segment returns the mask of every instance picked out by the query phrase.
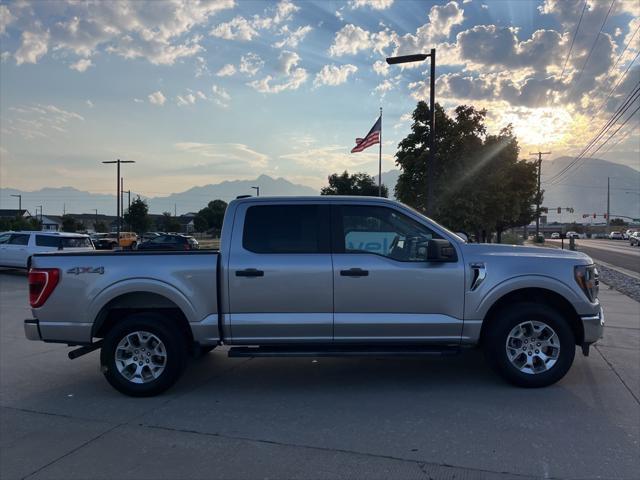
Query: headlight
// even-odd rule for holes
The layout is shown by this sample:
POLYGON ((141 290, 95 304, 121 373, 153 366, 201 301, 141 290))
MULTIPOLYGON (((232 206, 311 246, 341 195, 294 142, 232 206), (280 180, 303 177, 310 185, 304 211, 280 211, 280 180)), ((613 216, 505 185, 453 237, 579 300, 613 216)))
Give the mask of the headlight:
POLYGON ((592 304, 597 299, 599 288, 598 271, 594 264, 590 265, 579 265, 574 267, 574 276, 576 281, 592 304))

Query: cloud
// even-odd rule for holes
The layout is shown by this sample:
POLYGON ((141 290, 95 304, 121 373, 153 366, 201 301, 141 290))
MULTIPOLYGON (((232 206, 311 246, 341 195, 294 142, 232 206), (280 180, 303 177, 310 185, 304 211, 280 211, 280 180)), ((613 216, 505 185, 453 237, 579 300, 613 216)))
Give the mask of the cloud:
POLYGON ((333 43, 329 49, 329 54, 332 56, 342 56, 348 54, 355 54, 361 50, 365 50, 371 48, 371 33, 353 24, 348 24, 336 33, 333 43))
POLYGON ((212 98, 213 102, 220 106, 224 108, 228 107, 231 100, 231 97, 224 88, 213 84, 211 88, 212 92, 212 98))
POLYGON ((348 5, 353 9, 364 7, 368 7, 375 10, 383 10, 388 8, 392 6, 394 0, 351 0, 348 5))
POLYGON ((150 103, 155 105, 162 106, 166 102, 166 98, 162 92, 158 90, 158 91, 152 93, 148 95, 148 99, 150 103))
POLYGON ((49 32, 36 32, 24 31, 22 34, 22 40, 21 45, 14 55, 17 65, 28 63, 35 64, 43 56, 48 52, 48 48, 49 32))
POLYGON ((10 24, 14 22, 16 18, 11 12, 9 8, 5 5, 0 5, 0 35, 5 34, 7 28, 10 24))
POLYGON ((263 93, 279 93, 286 90, 293 90, 297 89, 307 80, 308 76, 307 71, 303 68, 297 66, 300 60, 299 56, 296 52, 283 51, 278 58, 278 71, 281 77, 274 82, 274 76, 268 75, 261 79, 250 82, 248 85, 257 91, 263 93))
POLYGON ((34 105, 24 105, 7 108, 9 113, 6 119, 3 119, 3 133, 11 134, 16 134, 28 140, 39 138, 51 138, 68 132, 68 126, 76 122, 81 122, 85 120, 83 116, 75 112, 67 110, 52 104, 36 104, 34 105))
POLYGON ((85 72, 89 67, 93 66, 91 59, 79 59, 78 61, 70 65, 69 69, 70 68, 79 72, 85 72))
POLYGON ((205 101, 209 99, 206 94, 199 90, 195 91, 190 89, 187 89, 186 93, 176 96, 176 102, 177 106, 181 107, 195 104, 199 101, 205 101))
POLYGON ((234 65, 232 64, 225 64, 216 74, 216 76, 221 77, 231 76, 235 74, 236 73, 236 69, 234 65))
POLYGON ((350 75, 354 74, 358 69, 355 65, 347 64, 339 66, 331 65, 326 65, 322 67, 321 71, 317 73, 314 82, 314 86, 317 87, 324 85, 335 86, 345 83, 350 75))
POLYGON ((276 5, 275 9, 271 8, 266 9, 263 16, 255 15, 251 18, 246 18, 242 16, 236 16, 230 21, 221 23, 216 26, 210 31, 210 35, 228 40, 250 41, 255 37, 259 36, 261 30, 267 30, 272 29, 290 19, 293 14, 300 8, 288 0, 282 0, 276 5))
POLYGON ((373 70, 376 74, 384 76, 388 75, 389 71, 389 66, 386 62, 381 60, 377 60, 373 65, 373 70))
POLYGON ((259 35, 257 30, 252 25, 252 23, 243 17, 237 16, 230 21, 217 25, 215 28, 211 30, 210 35, 228 40, 251 41, 254 37, 259 35))
POLYGON ((197 78, 201 77, 205 75, 210 75, 210 72, 205 58, 201 56, 197 56, 199 57, 196 57, 196 64, 195 77, 197 78))
POLYGON ((243 144, 235 143, 213 143, 185 142, 181 142, 173 145, 177 150, 209 160, 209 166, 215 166, 223 170, 230 170, 234 172, 245 173, 247 168, 256 169, 265 169, 268 165, 268 156, 258 152, 243 144))
POLYGON ((281 48, 285 47, 292 48, 296 48, 298 45, 312 29, 311 25, 302 26, 293 31, 289 31, 288 25, 284 25, 280 31, 280 35, 284 35, 286 37, 284 39, 273 44, 274 48, 281 48))
POLYGON ((94 107, 94 103, 91 100, 87 99, 85 103, 86 103, 86 104, 89 108, 93 108, 94 107))
MULTIPOLYGON (((378 153, 368 152, 364 152, 356 154, 350 154, 351 146, 335 145, 313 148, 297 151, 280 156, 280 158, 293 161, 311 171, 321 172, 327 174, 334 172, 341 172, 345 170, 352 170, 356 168, 362 168, 367 165, 377 165, 378 153)), ((382 155, 387 160, 391 159, 391 155, 382 155)))
POLYGON ((250 76, 254 76, 264 66, 264 62, 259 55, 250 52, 241 57, 239 71, 250 76))
POLYGON ((17 64, 35 63, 49 51, 68 53, 87 59, 99 51, 121 56, 128 59, 141 58, 158 65, 170 65, 180 58, 194 55, 201 50, 200 36, 191 34, 193 29, 208 22, 209 17, 222 10, 230 8, 234 5, 234 0, 176 2, 163 2, 135 0, 123 0, 116 2, 94 2, 89 5, 85 2, 35 2, 12 13, 17 17, 23 31, 21 45, 14 54, 17 64), (45 32, 42 25, 49 25, 45 32))

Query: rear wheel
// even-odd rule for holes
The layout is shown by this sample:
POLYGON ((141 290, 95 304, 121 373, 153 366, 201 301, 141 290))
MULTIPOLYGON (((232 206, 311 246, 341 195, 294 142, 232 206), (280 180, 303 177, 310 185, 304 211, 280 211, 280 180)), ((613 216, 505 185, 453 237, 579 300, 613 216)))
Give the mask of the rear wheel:
POLYGON ((169 388, 177 381, 185 367, 187 356, 187 342, 179 328, 168 319, 160 315, 143 313, 132 315, 115 325, 105 336, 101 352, 101 360, 102 370, 108 382, 119 391, 129 396, 152 396, 163 392, 169 388))
POLYGON ((487 359, 497 373, 511 383, 518 386, 531 388, 548 386, 562 379, 571 366, 575 355, 575 340, 574 335, 567 321, 555 310, 547 306, 533 303, 519 303, 501 309, 491 321, 483 338, 483 345, 487 359))

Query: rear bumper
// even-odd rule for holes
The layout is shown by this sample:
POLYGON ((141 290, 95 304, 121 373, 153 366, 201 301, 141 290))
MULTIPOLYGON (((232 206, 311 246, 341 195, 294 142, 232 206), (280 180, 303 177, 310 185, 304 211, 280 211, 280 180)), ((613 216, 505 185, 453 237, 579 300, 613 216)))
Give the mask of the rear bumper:
POLYGON ((37 319, 25 319, 24 322, 24 326, 25 336, 28 340, 32 340, 36 341, 38 340, 42 340, 39 327, 39 323, 37 319))
POLYGON ((603 308, 601 306, 598 315, 582 316, 581 319, 583 323, 584 337, 584 344, 591 344, 597 342, 603 335, 604 325, 605 321, 603 308))

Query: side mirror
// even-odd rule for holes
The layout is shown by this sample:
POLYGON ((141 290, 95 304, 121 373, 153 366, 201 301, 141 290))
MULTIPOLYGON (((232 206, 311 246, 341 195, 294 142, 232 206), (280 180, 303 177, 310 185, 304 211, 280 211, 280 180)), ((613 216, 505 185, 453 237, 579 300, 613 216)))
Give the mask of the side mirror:
POLYGON ((456 250, 448 240, 440 239, 432 239, 428 241, 427 250, 427 261, 434 262, 453 262, 457 260, 456 250))
POLYGON ((463 232, 456 232, 456 236, 457 235, 461 238, 466 242, 469 242, 469 239, 467 234, 463 232))

